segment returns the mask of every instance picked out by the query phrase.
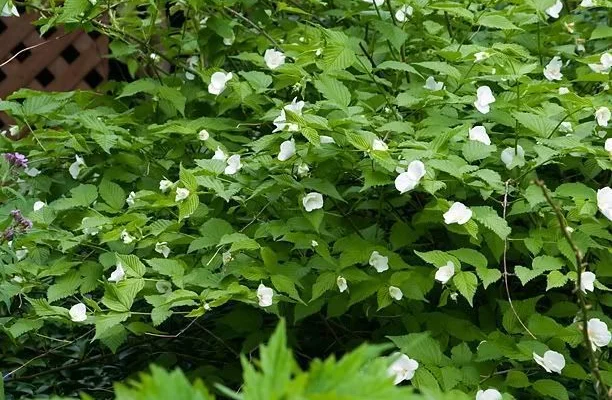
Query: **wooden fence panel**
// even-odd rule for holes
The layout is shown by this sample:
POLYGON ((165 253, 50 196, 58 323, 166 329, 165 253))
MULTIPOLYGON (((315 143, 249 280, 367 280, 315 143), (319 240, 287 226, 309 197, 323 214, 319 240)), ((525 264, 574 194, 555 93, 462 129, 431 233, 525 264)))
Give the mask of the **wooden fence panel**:
MULTIPOLYGON (((41 37, 36 27, 31 24, 37 17, 32 14, 25 14, 20 17, 0 17, 0 64, 4 63, 22 50, 37 45, 38 47, 24 51, 11 61, 0 67, 0 98, 4 98, 20 88, 28 88, 51 91, 67 91, 79 89, 92 89, 108 79, 108 60, 104 57, 108 52, 108 40, 105 36, 78 31, 67 33, 60 29, 55 30, 41 37)), ((0 127, 13 123, 6 114, 0 112, 0 127)))

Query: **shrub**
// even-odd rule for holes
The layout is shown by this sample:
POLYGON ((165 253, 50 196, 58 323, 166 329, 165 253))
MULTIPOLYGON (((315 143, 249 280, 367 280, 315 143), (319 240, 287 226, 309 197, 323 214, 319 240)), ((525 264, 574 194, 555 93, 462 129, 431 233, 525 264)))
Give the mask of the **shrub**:
MULTIPOLYGON (((153 348, 165 367, 182 366, 188 375, 237 389, 241 383, 236 352, 249 353, 266 338, 278 315, 290 320, 290 338, 301 362, 349 351, 364 342, 392 343, 403 356, 396 360, 378 358, 381 347, 362 347, 341 360, 355 360, 346 383, 384 376, 371 370, 394 363, 398 376, 432 398, 475 395, 479 399, 526 398, 609 398, 612 370, 608 361, 610 288, 612 198, 609 126, 609 2, 534 0, 508 2, 362 1, 357 0, 266 2, 224 0, 163 2, 67 0, 62 6, 28 1, 27 5, 39 11, 41 31, 57 26, 98 31, 110 37, 111 58, 125 65, 129 78, 108 83, 98 92, 45 93, 23 89, 0 102, 0 108, 19 121, 2 142, 2 262, 0 295, 4 335, 1 344, 7 392, 13 395, 73 395, 80 390, 101 390, 91 396, 107 397, 110 381, 124 379, 152 360, 142 352, 153 348), (50 380, 53 370, 64 375, 55 387, 50 380)), ((245 378, 244 398, 271 398, 291 368, 277 368, 267 382, 243 359, 245 378)), ((315 361, 310 373, 328 387, 319 374, 343 374, 345 369, 315 361)), ((182 383, 182 377, 155 370, 139 387, 157 381, 156 373, 182 383)), ((402 392, 383 380, 379 398, 402 392)), ((294 379, 291 391, 306 390, 309 376, 294 379)), ((305 391, 302 398, 325 398, 305 391)))

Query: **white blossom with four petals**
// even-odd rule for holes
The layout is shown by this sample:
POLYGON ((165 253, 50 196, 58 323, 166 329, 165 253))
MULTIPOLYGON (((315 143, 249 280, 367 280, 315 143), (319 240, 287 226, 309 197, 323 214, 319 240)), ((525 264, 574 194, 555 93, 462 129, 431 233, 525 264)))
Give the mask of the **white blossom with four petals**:
POLYGON ((560 57, 556 56, 544 67, 543 73, 546 79, 550 81, 561 80, 563 76, 561 72, 561 68, 563 63, 560 57))
POLYGON ((388 261, 388 257, 386 256, 381 255, 378 251, 373 251, 369 259, 369 265, 374 267, 378 273, 381 273, 389 269, 388 261))
POLYGON ((593 1, 591 0, 582 0, 580 4, 581 7, 586 7, 586 8, 590 7, 594 7, 595 5, 593 1))
POLYGON ((35 211, 39 211, 40 210, 47 204, 41 201, 36 201, 33 206, 33 210, 35 211))
POLYGON ((120 238, 124 244, 128 244, 132 243, 135 239, 134 237, 130 235, 128 231, 124 229, 120 234, 120 238))
POLYGON ((446 265, 439 267, 435 274, 435 279, 443 284, 445 284, 454 276, 455 272, 455 266, 453 262, 452 261, 448 261, 446 265))
POLYGON ((176 189, 175 202, 181 202, 189 197, 190 193, 190 192, 188 189, 184 188, 178 188, 176 189))
POLYGON ((491 143, 490 137, 488 135, 484 126, 480 125, 473 127, 469 129, 469 140, 476 141, 480 142, 486 145, 490 145, 491 143))
POLYGON ((565 359, 562 354, 552 350, 548 350, 541 356, 533 352, 534 361, 544 368, 548 373, 554 372, 560 374, 562 370, 565 366, 565 359))
POLYGON ((394 183, 397 190, 402 194, 409 191, 414 189, 418 185, 420 181, 426 173, 425 166, 420 160, 416 160, 411 162, 410 163, 405 172, 401 172, 396 178, 394 183))
POLYGON ((217 160, 226 161, 228 157, 228 156, 224 151, 224 150, 219 147, 218 146, 212 158, 213 160, 217 160))
POLYGON ((592 346, 593 350, 603 347, 607 346, 610 342, 612 338, 612 334, 610 332, 606 323, 602 321, 598 318, 592 318, 587 321, 587 330, 588 336, 592 346))
POLYGON ((274 70, 281 66, 285 64, 286 56, 281 52, 274 49, 267 49, 264 55, 264 60, 266 64, 269 69, 274 70))
POLYGON ((76 161, 71 164, 69 168, 69 172, 73 179, 77 179, 80 172, 83 167, 86 167, 86 165, 83 158, 78 155, 75 155, 75 157, 76 161))
POLYGON ((476 395, 476 400, 502 400, 502 395, 498 390, 491 388, 490 389, 484 390, 479 390, 476 395))
POLYGON ((386 0, 363 0, 363 1, 371 4, 374 5, 374 4, 379 7, 383 5, 385 1, 386 0))
POLYGON ((172 250, 168 247, 167 242, 157 242, 154 249, 157 253, 161 254, 165 257, 163 258, 168 258, 169 255, 171 251, 172 250))
POLYGON ((77 303, 70 308, 69 313, 70 317, 73 322, 82 322, 86 320, 87 318, 86 312, 87 310, 85 304, 81 303, 77 303))
POLYGON ((171 181, 166 179, 162 179, 159 184, 159 190, 163 193, 164 193, 170 190, 174 185, 175 184, 171 181))
POLYGON ((559 131, 563 133, 569 133, 573 132, 573 127, 570 121, 563 121, 559 126, 559 131))
POLYGON ((608 187, 601 188, 597 192, 597 204, 600 211, 605 217, 612 221, 612 188, 608 187))
POLYGON ((281 110, 279 115, 273 122, 276 128, 272 131, 274 132, 283 131, 287 127, 289 131, 299 131, 299 126, 294 123, 290 123, 286 121, 286 114, 285 110, 290 111, 298 115, 302 115, 302 111, 305 105, 305 101, 297 101, 297 97, 292 100, 292 103, 285 106, 281 110))
POLYGON ((425 83, 424 88, 433 91, 438 91, 443 89, 444 87, 444 83, 442 82, 437 82, 433 76, 429 76, 426 80, 425 83))
POLYGON ((556 19, 559 18, 559 14, 563 8, 563 4, 561 0, 557 0, 553 5, 545 10, 546 14, 547 14, 551 17, 556 19))
POLYGON ((214 72, 211 77, 210 83, 208 86, 208 93, 215 95, 219 95, 225 90, 227 82, 233 78, 233 74, 231 72, 227 73, 219 72, 214 72))
POLYGON ((447 225, 455 223, 462 225, 466 223, 471 219, 472 215, 472 210, 460 202, 454 202, 446 213, 443 214, 444 221, 447 225))
POLYGON ((612 155, 612 138, 607 138, 604 144, 604 150, 608 152, 612 155))
POLYGON ((274 292, 272 288, 266 286, 262 283, 258 286, 257 293, 258 303, 260 307, 267 307, 271 305, 272 305, 273 301, 274 292))
POLYGON ((311 212, 315 210, 323 208, 324 204, 323 196, 319 193, 315 192, 310 192, 303 197, 302 202, 304 208, 306 212, 311 212))
POLYGON ((129 206, 133 206, 135 203, 136 193, 133 191, 131 191, 126 199, 126 204, 129 206))
POLYGON ((595 112, 595 117, 597 122, 599 126, 603 127, 607 127, 609 122, 611 118, 611 114, 610 110, 606 107, 605 106, 603 107, 599 107, 595 112))
POLYGON ((525 154, 524 150, 521 145, 517 145, 516 148, 512 147, 504 149, 501 154, 501 160, 505 165, 507 169, 511 169, 517 166, 519 167, 525 165, 525 157, 524 159, 525 154))
POLYGON ((485 51, 481 51, 474 54, 475 60, 475 62, 478 62, 483 61, 490 57, 490 55, 489 53, 485 51))
POLYGON ((239 155, 233 155, 229 157, 228 157, 226 161, 227 164, 223 172, 227 175, 233 175, 237 173, 242 167, 241 160, 241 156, 239 155))
POLYGON ((287 140, 281 143, 279 153, 277 157, 279 161, 285 161, 289 159, 295 155, 296 151, 295 141, 292 138, 291 140, 287 140))
POLYGON ((210 137, 210 136, 209 132, 205 129, 201 129, 198 133, 198 137, 200 141, 205 141, 209 139, 210 137))
POLYGON ((335 140, 330 136, 322 135, 318 138, 320 139, 320 144, 335 144, 335 140))
POLYGON ((115 269, 110 275, 108 279, 109 282, 113 282, 117 283, 124 279, 125 277, 125 272, 123 268, 123 265, 119 262, 118 262, 115 269))
POLYGON ((372 150, 379 151, 387 151, 388 149, 388 145, 382 140, 377 138, 373 140, 372 145, 372 150))
POLYGON ((596 275, 592 272, 590 271, 586 271, 581 273, 581 278, 580 289, 583 293, 587 294, 587 291, 593 292, 594 290, 594 283, 596 279, 596 275))
POLYGON ((395 13, 395 18, 398 22, 402 22, 406 21, 407 17, 411 17, 413 14, 413 9, 414 8, 409 5, 402 5, 395 13))
POLYGON ((394 378, 394 386, 406 380, 410 380, 414 377, 415 373, 419 366, 419 364, 416 360, 410 359, 407 355, 398 353, 394 353, 390 356, 396 358, 390 366, 387 371, 389 376, 394 378))
POLYGON ((490 110, 490 104, 494 103, 496 100, 489 86, 483 86, 477 87, 476 100, 473 104, 478 111, 483 114, 487 114, 490 110))
POLYGON ((570 93, 570 92, 569 88, 565 87, 560 87, 558 90, 559 95, 564 95, 570 93))
POLYGON ((398 301, 402 299, 403 297, 403 293, 400 288, 399 288, 395 286, 390 286, 388 290, 389 292, 390 297, 398 301))
POLYGON ((348 287, 346 279, 342 276, 338 276, 336 280, 336 283, 339 290, 342 293, 347 290, 348 287))

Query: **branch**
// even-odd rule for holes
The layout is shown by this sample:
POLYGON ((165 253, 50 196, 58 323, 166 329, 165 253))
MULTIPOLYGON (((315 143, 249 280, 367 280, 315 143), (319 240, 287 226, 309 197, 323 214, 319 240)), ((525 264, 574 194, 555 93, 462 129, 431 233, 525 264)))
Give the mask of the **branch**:
POLYGON ((567 225, 562 212, 558 205, 553 201, 547 188, 544 182, 538 179, 534 183, 540 187, 546 200, 553 210, 559 223, 563 235, 573 251, 576 261, 577 277, 575 290, 577 294, 578 304, 582 314, 582 327, 583 341, 586 348, 592 375, 595 380, 594 384, 596 392, 604 398, 612 399, 612 395, 606 385, 600 373, 598 361, 590 342, 588 331, 587 302, 586 297, 581 288, 582 279, 581 274, 585 271, 587 264, 581 251, 573 240, 567 229, 567 225))

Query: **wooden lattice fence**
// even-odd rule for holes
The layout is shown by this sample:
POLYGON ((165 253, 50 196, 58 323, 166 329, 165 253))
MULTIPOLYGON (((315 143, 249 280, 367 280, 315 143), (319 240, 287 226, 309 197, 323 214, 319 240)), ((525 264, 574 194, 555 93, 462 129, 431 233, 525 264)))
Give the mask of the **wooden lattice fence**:
MULTIPOLYGON (((102 35, 77 31, 67 34, 60 29, 48 31, 42 38, 36 27, 30 23, 38 17, 32 14, 25 14, 20 17, 8 17, 0 18, 0 64, 19 53, 15 59, 0 68, 0 98, 4 98, 18 89, 26 87, 39 90, 56 91, 67 91, 77 89, 93 89, 108 78, 108 60, 104 57, 108 49, 108 38, 102 35), (47 42, 33 49, 19 52, 43 42, 47 42)), ((0 124, 5 125, 11 123, 10 119, 4 114, 0 112, 0 124)))

